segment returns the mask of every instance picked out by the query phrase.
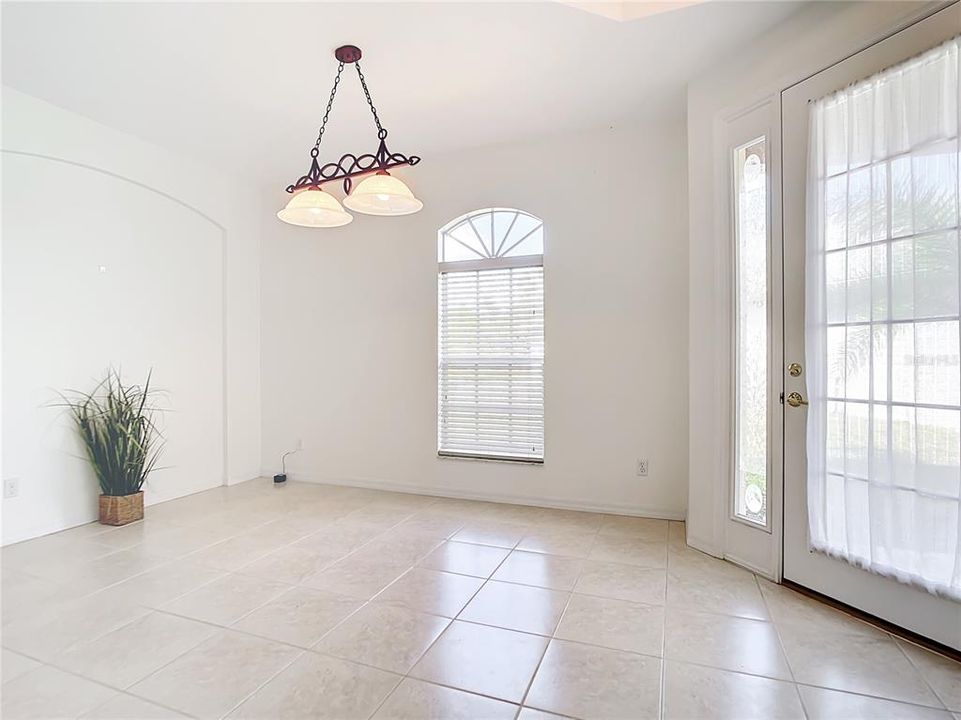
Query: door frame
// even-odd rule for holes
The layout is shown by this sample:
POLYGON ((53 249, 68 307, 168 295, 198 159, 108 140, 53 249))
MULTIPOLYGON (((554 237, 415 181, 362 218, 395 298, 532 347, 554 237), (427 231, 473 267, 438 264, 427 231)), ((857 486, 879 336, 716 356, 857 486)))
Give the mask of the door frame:
MULTIPOLYGON (((710 380, 701 384, 698 397, 691 396, 690 411, 704 416, 701 429, 690 431, 702 439, 698 450, 705 458, 703 469, 711 468, 710 495, 704 510, 689 518, 686 540, 690 546, 712 555, 730 560, 776 582, 782 581, 783 547, 783 453, 779 459, 770 489, 769 511, 776 514, 778 525, 763 544, 764 554, 756 547, 749 557, 730 541, 736 532, 729 533, 734 439, 733 410, 733 372, 735 320, 733 316, 733 243, 730 206, 732 194, 730 162, 729 125, 763 106, 770 106, 772 120, 769 135, 772 148, 777 148, 770 175, 771 234, 777 254, 783 258, 783 221, 782 216, 783 174, 781 169, 782 141, 782 93, 794 86, 899 33, 961 0, 945 2, 924 2, 912 11, 895 16, 887 26, 876 26, 857 38, 839 54, 833 51, 825 66, 809 62, 803 72, 761 85, 743 101, 716 111, 710 122, 710 169, 712 180, 710 232, 714 239, 709 273, 713 299, 709 313, 713 344, 707 357, 690 357, 690 372, 707 376, 710 380)), ((777 347, 781 353, 780 365, 783 373, 783 316, 779 314, 777 347)), ((776 397, 784 390, 784 384, 772 375, 771 391, 776 397)), ((779 432, 778 447, 783 450, 783 432, 779 432)), ((783 265, 776 273, 783 282, 783 265)), ((783 405, 776 411, 781 415, 783 428, 783 405)), ((776 300, 782 308, 783 294, 776 300)), ((690 491, 697 489, 692 478, 690 491)))
MULTIPOLYGON (((793 308, 792 314, 783 316, 784 359, 803 363, 804 233, 805 209, 803 201, 807 183, 794 181, 807 173, 807 102, 850 84, 852 78, 864 78, 953 37, 961 26, 961 1, 941 7, 913 23, 894 32, 858 52, 780 91, 781 138, 805 138, 805 142, 782 143, 782 235, 785 269, 801 267, 802 272, 784 272, 784 309, 793 308)), ((804 481, 806 409, 785 409, 783 493, 784 503, 796 509, 799 519, 785 518, 781 540, 783 579, 831 597, 845 604, 953 648, 961 650, 961 605, 896 581, 807 549, 806 485, 804 481)), ((784 392, 797 390, 806 395, 806 374, 798 378, 785 378, 784 392)))

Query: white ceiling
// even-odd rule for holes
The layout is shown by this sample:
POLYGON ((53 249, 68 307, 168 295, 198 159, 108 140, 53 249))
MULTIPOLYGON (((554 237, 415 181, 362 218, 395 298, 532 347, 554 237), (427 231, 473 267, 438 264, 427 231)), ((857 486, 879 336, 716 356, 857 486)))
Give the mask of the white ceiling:
POLYGON ((613 0, 558 0, 567 4, 619 21, 632 21, 655 14, 675 10, 685 6, 707 2, 712 0, 613 0))
MULTIPOLYGON (((713 60, 757 36, 795 10, 796 2, 701 3, 623 23, 567 4, 551 2, 521 3, 2 3, 2 76, 4 84, 179 152, 248 173, 267 183, 286 184, 307 169, 306 154, 313 143, 336 67, 331 51, 340 44, 355 43, 365 51, 362 66, 393 150, 424 156, 469 147, 494 145, 577 129, 623 124, 650 112, 682 113, 685 83, 713 60)), ((377 140, 354 71, 346 67, 320 159, 375 150, 377 140)))

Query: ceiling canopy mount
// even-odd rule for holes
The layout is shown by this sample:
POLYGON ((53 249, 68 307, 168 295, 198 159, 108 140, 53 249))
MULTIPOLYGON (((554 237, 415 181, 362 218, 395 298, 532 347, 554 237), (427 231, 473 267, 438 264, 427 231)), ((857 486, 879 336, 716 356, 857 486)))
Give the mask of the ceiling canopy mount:
POLYGON ((354 63, 358 61, 362 58, 362 53, 361 49, 353 45, 344 45, 336 49, 334 53, 337 60, 343 63, 354 63))

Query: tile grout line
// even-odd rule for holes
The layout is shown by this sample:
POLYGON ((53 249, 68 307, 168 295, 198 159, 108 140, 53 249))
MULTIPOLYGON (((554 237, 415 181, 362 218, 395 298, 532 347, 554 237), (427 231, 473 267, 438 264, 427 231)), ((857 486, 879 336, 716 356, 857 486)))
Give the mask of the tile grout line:
POLYGON ((773 628, 778 641, 778 646, 788 668, 791 678, 791 682, 797 684, 797 678, 781 634, 780 627, 771 608, 771 606, 760 584, 760 580, 755 573, 753 578, 758 591, 770 620, 770 624, 773 628))
MULTIPOLYGON (((434 640, 425 650, 411 667, 405 677, 409 676, 409 672, 426 656, 433 647, 447 631, 454 622, 457 621, 460 615, 470 604, 487 584, 506 559, 510 556, 509 552, 492 571, 490 575, 485 579, 472 595, 468 599, 453 618, 450 618, 450 621, 443 631, 434 640)), ((468 576, 472 578, 477 576, 468 576)))
MULTIPOLYGON (((364 608, 370 606, 379 597, 408 573, 413 569, 419 567, 417 563, 441 545, 445 541, 441 541, 438 545, 433 548, 427 553, 425 553, 422 557, 417 559, 414 564, 409 567, 386 585, 375 593, 370 597, 363 601, 361 603, 355 610, 351 612, 322 634, 308 649, 312 650, 319 645, 322 641, 364 608)), ((447 618, 441 615, 436 615, 433 613, 427 613, 419 610, 415 610, 412 608, 408 608, 411 612, 415 612, 445 619, 449 622, 445 627, 445 631, 450 624, 455 618, 447 618)), ((471 596, 471 600, 480 589, 480 588, 471 596)), ((380 601, 385 604, 389 604, 389 601, 380 601)), ((318 592, 324 592, 326 591, 318 590, 318 592)), ((352 599, 360 600, 360 598, 354 598, 352 599)), ((399 605, 403 608, 407 606, 399 605)), ((305 586, 296 586, 300 588, 305 586)), ((484 583, 479 587, 483 587, 484 583)), ((350 596, 342 596, 346 598, 350 596)), ((433 642, 428 648, 433 645, 433 642)), ((437 638, 435 638, 435 643, 437 638)))
MULTIPOLYGON (((167 609, 169 605, 195 592, 199 591, 225 579, 239 574, 230 571, 210 570, 219 573, 219 575, 189 590, 166 601, 159 606, 153 606, 138 602, 136 606, 145 608, 152 612, 157 612, 222 628, 230 627, 192 616, 186 615, 167 609)), ((260 581, 265 582, 273 582, 286 586, 280 593, 255 608, 251 612, 258 610, 298 586, 288 584, 277 581, 260 581)), ((139 620, 138 619, 119 627, 115 628, 104 635, 117 631, 139 620)), ((250 578, 250 576, 240 575, 243 579, 255 579, 260 580, 260 578, 250 578)), ((92 642, 101 639, 103 635, 96 637, 92 642)), ((78 643, 70 648, 81 644, 78 643)), ((246 613, 241 617, 246 617, 246 613)))
POLYGON ((218 718, 225 718, 239 708, 273 680, 288 669, 305 655, 306 650, 302 650, 298 654, 294 655, 290 661, 283 665, 245 696, 240 699, 241 700, 218 716, 218 718))
MULTIPOLYGON (((880 632, 894 642, 911 667, 918 675, 936 700, 941 703, 941 707, 889 696, 876 695, 849 689, 799 681, 796 676, 781 635, 780 624, 775 620, 766 596, 762 589, 761 595, 767 609, 776 632, 795 685, 802 687, 808 687, 859 696, 931 709, 951 711, 943 702, 942 698, 927 681, 926 677, 911 659, 899 642, 900 638, 872 624, 834 608, 827 607, 839 615, 880 632)), ((756 575, 756 580, 760 589, 760 579, 756 575)), ((803 696, 800 692, 802 703, 802 707, 806 707, 803 701, 803 696)), ((792 591, 777 584, 778 586, 787 591, 792 591)))
MULTIPOLYGON (((353 612, 323 634, 306 652, 310 652, 321 656, 356 664, 376 670, 393 674, 398 675, 400 679, 374 710, 369 717, 372 717, 392 695, 404 680, 409 678, 412 680, 442 687, 459 692, 465 692, 469 694, 474 695, 509 704, 517 704, 506 700, 492 696, 485 695, 477 692, 443 684, 435 681, 409 675, 410 671, 416 666, 443 635, 454 621, 457 620, 457 616, 450 618, 420 611, 416 611, 411 608, 406 608, 414 612, 430 615, 446 620, 447 624, 444 629, 428 646, 424 651, 405 673, 401 674, 373 665, 356 660, 337 656, 315 649, 323 640, 326 637, 332 633, 348 619, 358 612, 364 607, 371 605, 378 596, 385 592, 391 586, 412 569, 419 566, 415 564, 406 570, 397 578, 386 586, 365 602, 353 612)), ((469 598, 458 612, 458 616, 463 611, 490 580, 489 576, 469 598)), ((513 550, 509 550, 508 554, 505 557, 492 571, 491 576, 497 571, 513 550)), ((432 552, 444 542, 450 541, 450 535, 446 540, 442 540, 438 545, 423 556, 418 561, 432 552)), ((464 576, 467 577, 473 577, 477 579, 484 579, 476 576, 464 576)), ((518 715, 521 708, 518 704, 518 715)), ((388 600, 383 602, 388 605, 388 600)), ((461 620, 460 622, 470 622, 461 620)))
MULTIPOLYGON (((57 669, 68 672, 115 689, 126 694, 132 686, 151 676, 156 672, 179 659, 195 649, 211 638, 204 638, 178 654, 170 660, 141 677, 122 687, 112 686, 107 683, 61 665, 56 664, 56 659, 46 664, 57 669)), ((195 619, 158 610, 150 610, 152 611, 132 622, 138 622, 153 614, 162 614, 210 626, 216 631, 226 629, 221 626, 195 619)), ((108 633, 88 643, 78 643, 70 647, 76 647, 98 641, 108 633)), ((128 626, 124 625, 110 633, 128 626)))
MULTIPOLYGON (((225 713, 220 717, 224 717, 239 707, 248 700, 255 694, 260 691, 263 687, 275 678, 281 673, 293 665, 294 662, 303 657, 305 652, 311 652, 311 649, 306 649, 302 647, 286 643, 279 643, 296 649, 298 652, 292 657, 291 661, 285 664, 277 671, 268 677, 264 682, 259 685, 250 693, 241 699, 240 702, 233 706, 225 713)), ((198 643, 198 644, 186 652, 179 655, 175 658, 149 674, 140 680, 137 681, 129 687, 132 687, 140 682, 142 682, 155 674, 159 673, 170 665, 178 660, 188 653, 192 651, 204 643, 198 643)), ((245 614, 236 620, 235 623, 240 622, 243 618, 267 605, 288 592, 295 587, 301 587, 299 586, 291 586, 287 589, 280 593, 276 596, 265 602, 253 610, 245 614)), ((247 636, 269 641, 270 642, 281 642, 272 639, 266 639, 256 635, 252 633, 248 633, 240 630, 236 630, 230 627, 221 626, 214 623, 209 623, 205 623, 222 630, 228 630, 234 632, 238 632, 247 636)), ((351 616, 359 610, 360 608, 365 606, 368 603, 366 602, 360 605, 354 612, 349 614, 347 617, 351 616)), ((301 538, 281 547, 286 547, 300 541, 301 538)), ((156 611, 163 612, 173 615, 177 614, 162 610, 158 608, 156 611)), ((231 575, 236 573, 227 572, 225 575, 220 578, 231 575)), ((327 633, 326 633, 316 642, 320 642, 327 633)), ((203 622, 198 620, 195 618, 186 618, 188 619, 192 619, 196 621, 203 622)), ((408 516, 399 522, 402 522, 411 516, 408 516)), ((371 541, 377 537, 382 533, 374 536, 371 541)), ((278 548, 270 552, 274 552, 282 548, 278 548)), ((311 533, 304 537, 307 537, 315 533, 311 533)), ((395 526, 391 526, 388 530, 393 528, 395 526)), ((347 619, 346 616, 341 622, 347 619)), ((217 580, 212 580, 211 583, 216 581, 217 580)), ((211 584, 207 583, 203 586, 211 584)), ((187 617, 185 616, 178 616, 181 617, 187 617)), ((320 530, 316 531, 320 533, 320 530)), ((185 593, 186 595, 191 593, 185 593)), ((332 630, 335 628, 331 628, 331 632, 332 630)), ((339 625, 340 623, 336 624, 339 625)), ((386 530, 384 532, 388 531, 386 530)))
MULTIPOLYGON (((410 678, 417 681, 430 683, 433 681, 411 676, 410 673, 417 665, 427 655, 437 642, 441 639, 451 626, 457 620, 460 615, 470 604, 487 584, 498 570, 514 551, 516 547, 523 539, 523 537, 518 540, 514 547, 508 550, 508 552, 505 556, 494 568, 490 574, 481 584, 473 594, 468 599, 453 618, 449 618, 447 624, 442 632, 438 634, 436 638, 432 641, 418 658, 407 670, 404 674, 402 679, 381 702, 369 717, 373 717, 376 713, 397 689, 404 679, 410 678)), ((371 597, 371 602, 377 597, 387 590, 390 586, 397 582, 400 578, 398 578, 389 585, 383 589, 372 598, 371 597)), ((460 528, 452 533, 448 537, 444 542, 450 542, 452 537, 458 532, 460 532, 460 528)), ((520 703, 519 707, 515 715, 515 719, 521 713, 520 703)), ((439 683, 431 683, 442 687, 448 687, 439 683)), ((499 700, 503 702, 509 702, 499 698, 490 698, 492 699, 499 700)), ((462 688, 449 688, 451 689, 464 691, 462 688)), ((489 697, 478 693, 473 693, 479 695, 482 697, 489 697)), ((433 552, 437 549, 436 547, 429 552, 433 552)), ((441 571, 435 570, 435 572, 443 572, 441 571)), ((477 577, 475 576, 466 576, 469 577, 477 577)), ((423 559, 422 557, 418 562, 423 559)))
MULTIPOLYGON (((105 635, 139 621, 144 617, 152 613, 157 612, 176 617, 201 623, 222 630, 229 630, 247 635, 253 637, 283 644, 300 650, 311 649, 350 618, 365 607, 371 604, 376 597, 380 596, 383 592, 411 570, 419 566, 415 563, 407 568, 404 572, 382 589, 366 600, 360 598, 333 592, 304 585, 297 584, 293 585, 286 583, 281 583, 278 581, 264 581, 267 582, 276 582, 287 586, 280 593, 245 613, 227 625, 224 625, 192 616, 174 612, 166 607, 176 600, 232 575, 239 575, 244 578, 253 577, 244 575, 236 571, 229 571, 217 570, 214 572, 221 572, 220 576, 212 579, 191 590, 164 603, 162 607, 149 606, 138 603, 136 605, 143 608, 148 612, 144 615, 109 631, 99 636, 88 642, 93 642, 99 639, 105 635), (234 626, 245 618, 258 611, 275 601, 284 595, 296 589, 304 589, 339 597, 355 600, 361 603, 357 608, 339 621, 327 631, 315 642, 308 648, 261 635, 240 629, 234 626)), ((415 611, 411 609, 414 612, 418 612, 436 617, 440 617, 451 622, 457 618, 449 618, 431 613, 425 613, 422 611, 415 611)), ((416 561, 417 563, 424 557, 446 541, 440 540, 437 545, 416 561)), ((479 588, 477 592, 489 581, 486 578, 479 588)), ((476 594, 476 591, 468 601, 468 605, 476 594)), ((476 579, 485 579, 475 576, 463 576, 466 577, 473 577, 476 579)), ((346 556, 334 562, 337 562, 346 558, 346 556)), ((78 641, 72 647, 82 642, 78 641)), ((380 536, 376 535, 372 540, 380 536)), ((299 540, 295 540, 294 543, 299 542, 299 540)), ((262 580, 262 578, 256 578, 255 579, 262 580)), ((357 550, 362 549, 358 546, 357 550)), ((85 645, 90 643, 81 643, 85 645)), ((496 567, 500 568, 500 564, 496 567)), ((257 560, 251 561, 256 562, 257 560)))
POLYGON ((661 632, 660 667, 658 709, 658 718, 662 720, 665 716, 666 702, 666 686, 667 660, 666 656, 667 624, 668 609, 667 604, 667 592, 670 581, 671 561, 672 553, 670 531, 670 524, 667 526, 667 555, 665 563, 665 579, 664 602, 662 614, 661 632))
MULTIPOLYGON (((178 661, 185 656, 198 648, 205 643, 215 638, 218 633, 215 633, 184 652, 155 669, 143 677, 135 681, 121 691, 136 697, 157 704, 162 704, 151 698, 148 698, 138 694, 132 690, 134 686, 160 673, 178 661)), ((286 643, 279 643, 298 650, 289 663, 285 664, 278 672, 268 678, 268 681, 272 679, 281 671, 287 668, 301 656, 305 650, 301 647, 290 645, 286 643)), ((166 614, 203 623, 214 628, 222 634, 223 631, 231 629, 221 626, 192 618, 188 618, 168 612, 166 614)), ((182 710, 175 711, 193 717, 195 717, 182 710)), ((245 633, 250 637, 258 637, 251 634, 245 633)), ((156 612, 165 612, 158 609, 156 612)), ((234 706, 228 712, 233 711, 234 706)), ((262 686, 258 686, 258 690, 262 686)))
POLYGON ((945 710, 950 713, 953 712, 947 706, 944 700, 934 687, 930 683, 927 678, 925 673, 921 669, 912 659, 904 648, 899 638, 891 633, 887 633, 894 643, 902 655, 907 661, 910 667, 912 667, 932 694, 942 705, 945 710))
POLYGON ((154 700, 146 700, 146 699, 123 690, 87 712, 79 717, 81 719, 91 717, 91 713, 101 709, 111 702, 115 701, 120 696, 131 698, 153 704, 164 709, 182 716, 195 719, 197 717, 168 706, 154 700))
MULTIPOLYGON (((190 560, 190 557, 209 548, 231 540, 258 529, 281 518, 271 519, 209 544, 186 553, 174 556, 157 556, 165 558, 163 562, 101 587, 64 602, 72 602, 90 598, 98 594, 113 589, 122 584, 178 562, 189 562, 212 572, 219 572, 223 575, 232 574, 233 571, 202 565, 190 560)), ((139 542, 126 548, 116 550, 87 562, 94 562, 103 558, 138 547, 144 544, 143 539, 139 542)), ((37 579, 44 580, 65 589, 69 583, 30 575, 37 579)), ((171 602, 221 578, 215 578, 168 601, 171 602)), ((195 529, 203 526, 183 525, 178 525, 171 523, 174 527, 188 529, 195 529)), ((126 626, 131 623, 125 623, 107 631, 104 635, 126 626)), ((103 534, 109 534, 124 529, 119 527, 106 530, 103 534)), ((154 609, 139 602, 130 604, 139 607, 154 609)), ((59 652, 64 652, 83 641, 78 642, 64 648, 59 652)), ((99 639, 102 635, 92 638, 91 642, 99 639)), ((137 521, 145 524, 147 520, 137 521)), ((57 533, 51 535, 42 537, 51 537, 57 533)))
MULTIPOLYGON (((198 563, 190 558, 211 548, 262 528, 271 523, 289 520, 289 516, 298 511, 292 510, 283 512, 280 516, 249 528, 178 557, 176 559, 192 562, 206 568, 230 574, 240 573, 241 570, 279 551, 296 545, 306 539, 323 531, 327 530, 348 519, 351 515, 371 506, 369 503, 351 511, 304 534, 289 542, 283 543, 272 548, 265 553, 235 568, 229 569, 198 563)), ((388 532, 417 514, 419 510, 403 517, 395 523, 380 530, 363 543, 329 564, 333 565, 345 559, 388 532)), ((420 510, 425 509, 435 503, 430 503, 420 510)), ((204 527, 200 525, 191 527, 204 527)))
MULTIPOLYGON (((247 701, 251 696, 258 691, 268 682, 278 675, 281 672, 289 667, 306 652, 310 650, 299 646, 269 638, 264 638, 255 634, 238 630, 236 630, 229 626, 218 625, 218 624, 192 617, 181 615, 162 608, 153 608, 137 603, 137 607, 142 607, 148 610, 148 611, 145 615, 130 622, 117 627, 110 630, 85 643, 79 641, 66 648, 59 653, 58 656, 73 647, 75 647, 81 644, 88 644, 101 638, 110 633, 128 626, 129 625, 140 620, 147 615, 151 614, 153 612, 157 612, 201 623, 208 625, 222 632, 226 630, 243 634, 247 636, 271 642, 274 642, 296 649, 298 652, 291 661, 285 665, 277 672, 270 676, 264 683, 260 685, 249 695, 243 698, 240 704, 247 701)), ((208 640, 205 640, 198 643, 192 647, 179 654, 174 658, 155 669, 142 678, 135 681, 125 688, 120 691, 150 702, 154 702, 154 701, 136 694, 130 691, 133 686, 145 680, 162 671, 175 662, 201 645, 208 640)), ((196 588, 185 593, 178 597, 183 597, 226 577, 237 574, 236 572, 217 570, 217 571, 222 573, 220 576, 200 585, 196 588)), ((235 621, 233 622, 238 622, 248 615, 266 606, 267 605, 296 587, 303 587, 291 585, 276 596, 266 601, 250 612, 246 613, 235 621)), ((300 538, 286 545, 281 546, 269 552, 275 552, 283 547, 287 547, 294 543, 299 542, 300 538)), ((226 542, 226 540, 222 540, 200 549, 194 552, 200 552, 208 547, 212 547, 222 542, 226 542)), ((268 522, 255 526, 254 530, 272 522, 283 518, 275 518, 277 519, 266 521, 268 522)), ((82 675, 76 675, 79 677, 90 680, 99 684, 105 685, 104 684, 82 675)), ((229 709, 227 715, 239 706, 239 704, 229 709)), ((365 606, 368 603, 362 603, 354 612, 365 606)), ((49 663, 45 663, 57 669, 62 669, 49 663)), ((167 605, 174 600, 170 600, 163 604, 167 605)), ((375 539, 375 538, 380 536, 376 534, 371 540, 375 539)), ((106 684, 105 687, 111 687, 111 689, 116 689, 106 684)), ((316 532, 320 532, 319 528, 316 532)), ((315 533, 309 533, 308 535, 315 533)), ((136 575, 131 577, 137 577, 136 575)), ((247 577, 246 575, 241 577, 247 577)), ((352 616, 355 613, 351 613, 352 616)), ((404 520, 399 521, 403 522, 404 520)), ((257 561, 255 560, 251 562, 257 561)), ((69 672, 69 671, 63 670, 69 672)))
MULTIPOLYGON (((264 582, 272 582, 288 586, 277 595, 267 600, 261 604, 249 610, 238 618, 228 626, 221 626, 214 623, 209 623, 216 626, 231 629, 233 625, 265 607, 287 593, 296 588, 305 588, 343 597, 351 597, 349 596, 331 592, 298 583, 294 584, 285 583, 280 581, 267 580, 259 576, 255 576, 247 575, 241 572, 245 568, 280 550, 291 547, 305 539, 325 530, 347 517, 347 515, 333 522, 329 526, 321 527, 314 531, 298 538, 289 543, 276 547, 264 555, 254 559, 233 570, 214 569, 208 566, 200 566, 221 573, 220 577, 214 578, 183 594, 167 601, 164 605, 168 605, 188 595, 223 579, 230 576, 235 575, 246 578, 252 578, 264 582)), ((397 524, 389 527, 385 530, 376 534, 367 541, 342 557, 335 560, 323 568, 320 572, 325 571, 335 564, 341 562, 354 553, 360 550, 365 546, 413 516, 409 515, 400 520, 397 524)), ((198 619, 168 611, 162 608, 152 608, 158 610, 189 619, 198 619)), ((197 550, 198 553, 209 548, 226 541, 224 540, 197 550)), ((370 600, 366 600, 354 612, 367 604, 370 600)), ((260 637, 248 632, 255 637, 260 637)), ((358 508, 354 512, 364 508, 358 508)))
POLYGON ((177 713, 187 714, 156 701, 141 697, 105 683, 101 681, 81 674, 75 671, 53 665, 49 663, 42 662, 39 667, 34 668, 10 681, 13 682, 25 676, 46 668, 52 669, 72 676, 107 689, 113 691, 115 694, 100 704, 86 711, 85 715, 100 707, 116 698, 117 695, 129 695, 138 699, 150 702, 177 713))
POLYGON ((930 710, 952 712, 943 707, 938 707, 934 706, 902 699, 897 699, 890 697, 868 694, 868 693, 820 685, 804 682, 798 682, 794 684, 800 687, 804 687, 833 692, 845 695, 851 695, 880 701, 930 710))
POLYGON ((767 597, 762 588, 757 574, 753 573, 754 582, 766 611, 770 619, 770 623, 775 633, 780 651, 790 674, 795 693, 805 717, 810 720, 810 714, 802 694, 799 689, 796 675, 781 634, 781 631, 767 597))
MULTIPOLYGON (((384 672, 391 672, 378 667, 357 661, 328 654, 315 649, 326 638, 364 608, 370 606, 376 598, 383 594, 389 588, 397 582, 411 570, 418 566, 417 563, 445 542, 455 533, 460 529, 454 531, 444 539, 439 541, 437 545, 415 561, 415 563, 409 567, 396 578, 361 604, 353 611, 336 623, 319 637, 306 651, 310 652, 326 657, 331 657, 342 661, 353 662, 357 664, 384 672)), ((434 617, 441 617, 448 622, 443 630, 405 673, 400 675, 400 679, 376 707, 369 717, 372 717, 390 697, 407 677, 409 677, 409 672, 446 631, 455 618, 448 618, 434 614, 434 617)), ((484 582, 467 602, 468 604, 486 583, 487 582, 484 582)), ((407 608, 413 612, 422 612, 420 611, 415 611, 411 608, 407 608)), ((424 614, 433 615, 432 613, 422 613, 424 614)), ((242 629, 237 632, 245 632, 242 629)), ((250 698, 245 698, 244 702, 250 698)), ((392 673, 396 675, 399 673, 392 673)), ((406 521, 409 517, 402 522, 406 521)))
POLYGON ((367 720, 371 720, 380 710, 394 694, 401 685, 407 680, 408 676, 406 675, 401 676, 397 683, 387 692, 381 700, 367 716, 367 720))
MULTIPOLYGON (((546 643, 525 690, 521 698, 520 705, 524 707, 544 660, 555 638, 556 631, 566 614, 570 604, 574 596, 573 587, 572 590, 568 595, 567 601, 552 631, 552 634, 546 643)), ((591 546, 588 551, 588 556, 596 543, 600 530, 600 526, 591 538, 591 546)), ((584 568, 582 566, 574 583, 575 588, 584 568)))

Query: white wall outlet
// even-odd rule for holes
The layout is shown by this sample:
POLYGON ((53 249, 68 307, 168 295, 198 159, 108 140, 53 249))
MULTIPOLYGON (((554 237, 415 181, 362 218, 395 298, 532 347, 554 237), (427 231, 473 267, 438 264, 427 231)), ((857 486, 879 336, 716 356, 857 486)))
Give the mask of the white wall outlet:
POLYGON ((637 459, 637 475, 645 477, 648 476, 649 467, 647 459, 637 459))
POLYGON ((3 485, 3 498, 7 499, 19 497, 19 478, 14 477, 5 479, 3 485))
POLYGON ((296 443, 296 450, 303 450, 303 439, 301 438, 297 438, 296 443))

